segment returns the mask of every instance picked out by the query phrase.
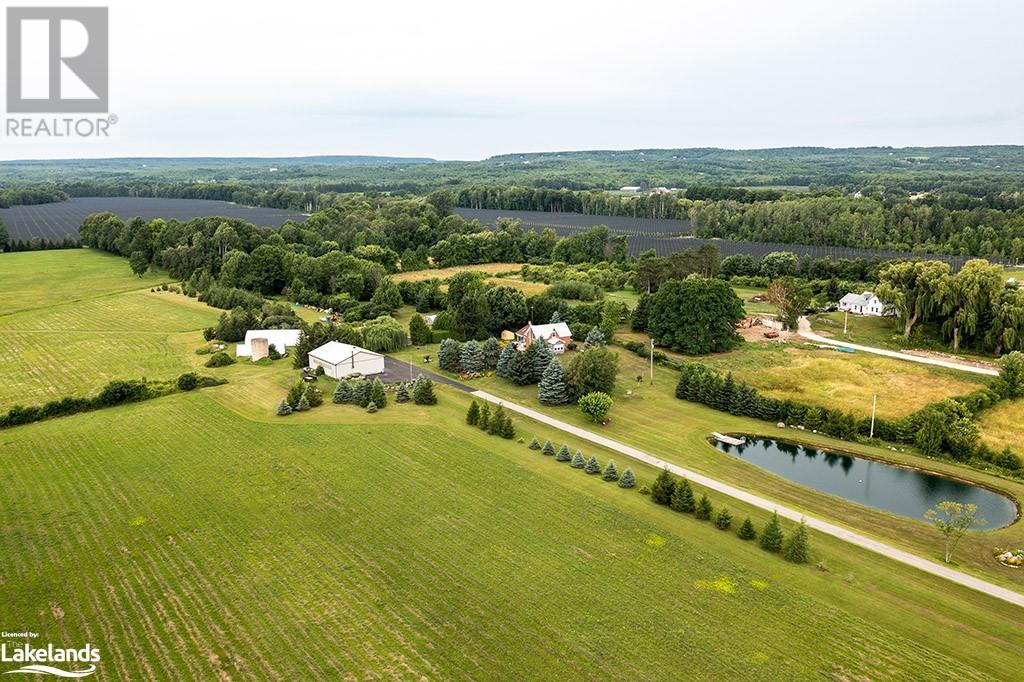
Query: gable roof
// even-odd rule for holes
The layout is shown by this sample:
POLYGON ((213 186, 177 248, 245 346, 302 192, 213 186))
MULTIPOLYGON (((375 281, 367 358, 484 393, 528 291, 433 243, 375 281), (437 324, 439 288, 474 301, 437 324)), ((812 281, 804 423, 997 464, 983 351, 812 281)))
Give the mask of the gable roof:
POLYGON ((551 338, 552 334, 558 337, 563 338, 572 338, 572 334, 567 324, 563 322, 541 325, 528 324, 518 331, 521 334, 525 334, 529 329, 535 339, 542 338, 546 340, 551 338))
POLYGON ((309 352, 309 356, 331 365, 336 365, 351 359, 356 355, 363 354, 374 357, 380 357, 380 354, 374 352, 361 347, 334 341, 330 341, 309 352))
POLYGON ((255 329, 246 331, 244 342, 248 346, 253 338, 266 338, 270 344, 279 347, 279 351, 284 349, 280 346, 293 346, 298 344, 301 333, 300 329, 255 329))
POLYGON ((849 293, 843 296, 840 300, 841 304, 864 306, 870 305, 876 297, 873 293, 868 291, 860 294, 849 293))

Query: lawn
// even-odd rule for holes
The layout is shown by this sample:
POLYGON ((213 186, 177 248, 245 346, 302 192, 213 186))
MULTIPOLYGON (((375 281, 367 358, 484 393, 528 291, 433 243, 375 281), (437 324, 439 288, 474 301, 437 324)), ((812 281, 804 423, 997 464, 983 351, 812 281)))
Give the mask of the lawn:
MULTIPOLYGON (((7 515, 0 536, 5 565, 0 620, 41 633, 42 640, 91 642, 105 652, 100 668, 114 678, 162 678, 170 668, 191 678, 404 677, 519 679, 591 676, 612 679, 711 677, 810 679, 824 676, 882 678, 976 678, 996 674, 1020 655, 1010 608, 953 587, 817 536, 815 553, 843 573, 791 565, 729 535, 531 452, 519 443, 492 438, 460 422, 467 397, 442 388, 439 407, 391 406, 374 416, 349 406, 325 405, 300 418, 249 420, 222 406, 247 406, 230 384, 205 394, 179 396, 10 430, 0 447, 5 473, 0 502, 7 515), (928 598, 941 587, 943 600, 928 598)), ((284 364, 271 367, 233 367, 230 372, 287 375, 284 364)))
POLYGON ((501 274, 518 271, 522 264, 510 263, 488 263, 486 264, 479 264, 420 270, 396 273, 390 277, 395 281, 418 281, 436 278, 445 279, 461 272, 479 272, 489 275, 501 274))
POLYGON ((1013 452, 1024 455, 1024 409, 1024 399, 1004 402, 982 413, 979 420, 982 432, 982 440, 991 447, 1000 450, 1008 446, 1013 452))
MULTIPOLYGON (((638 447, 663 459, 684 466, 797 509, 874 536, 932 560, 942 561, 937 532, 929 525, 862 506, 794 484, 739 459, 727 456, 706 442, 713 431, 779 436, 778 428, 772 423, 734 416, 674 398, 677 372, 656 365, 654 386, 648 384, 648 361, 617 347, 620 358, 619 380, 615 389, 611 423, 599 429, 606 436, 638 447), (644 377, 638 384, 633 377, 644 377)), ((1024 499, 1024 484, 999 477, 950 462, 925 458, 911 451, 892 451, 886 448, 849 443, 806 432, 784 434, 812 445, 919 467, 986 485, 1009 494, 1019 501, 1024 499)), ((998 565, 992 558, 993 546, 1020 544, 1020 521, 1000 530, 974 532, 962 541, 957 557, 961 569, 1024 592, 1024 574, 998 565)), ((547 413, 583 428, 597 428, 573 407, 542 407, 537 401, 537 386, 517 386, 495 376, 472 380, 472 386, 547 413)), ((398 355, 420 364, 424 352, 436 353, 434 347, 398 355)))

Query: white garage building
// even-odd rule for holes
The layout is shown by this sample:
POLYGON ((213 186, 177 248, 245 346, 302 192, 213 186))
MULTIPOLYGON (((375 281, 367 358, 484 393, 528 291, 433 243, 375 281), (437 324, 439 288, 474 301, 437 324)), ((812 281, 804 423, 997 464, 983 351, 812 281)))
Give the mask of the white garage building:
POLYGON ((246 331, 244 342, 236 346, 236 355, 240 357, 250 357, 254 356, 253 347, 253 339, 265 339, 266 346, 257 342, 256 356, 252 360, 257 360, 266 355, 265 350, 272 346, 282 355, 286 353, 287 349, 298 344, 302 331, 298 329, 255 329, 246 331))
POLYGON ((309 364, 311 368, 323 367, 325 374, 338 380, 354 374, 373 375, 384 372, 385 366, 384 355, 356 346, 335 341, 331 341, 309 352, 309 364))

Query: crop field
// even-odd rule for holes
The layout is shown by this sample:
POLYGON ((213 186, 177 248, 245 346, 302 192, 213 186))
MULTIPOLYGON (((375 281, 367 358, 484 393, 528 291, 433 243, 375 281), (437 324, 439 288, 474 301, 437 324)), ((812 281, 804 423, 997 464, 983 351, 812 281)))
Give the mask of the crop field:
POLYGON ((299 222, 305 219, 301 213, 277 209, 249 207, 229 202, 208 200, 125 197, 83 197, 57 203, 11 207, 0 210, 0 217, 6 225, 12 240, 27 240, 37 237, 53 240, 61 240, 68 236, 77 237, 79 228, 85 217, 93 213, 109 211, 125 220, 138 216, 148 220, 157 218, 187 220, 198 217, 217 216, 239 218, 260 226, 278 227, 287 220, 299 222))
POLYGON ((998 450, 1008 447, 1015 453, 1024 453, 1024 405, 1024 399, 1017 400, 1004 402, 983 412, 980 418, 982 440, 991 447, 998 450))
POLYGON ((499 217, 521 220, 525 230, 550 227, 567 233, 583 231, 599 225, 606 226, 615 234, 639 235, 648 234, 679 235, 692 232, 692 224, 687 220, 636 218, 617 216, 591 215, 576 213, 557 213, 540 211, 476 209, 458 207, 453 211, 467 220, 477 220, 482 224, 493 225, 499 217))
POLYGON ((444 268, 428 269, 403 272, 392 275, 392 279, 397 282, 404 281, 420 281, 430 279, 446 279, 460 272, 470 271, 483 273, 490 276, 519 270, 522 264, 514 263, 487 263, 473 265, 455 266, 444 268))

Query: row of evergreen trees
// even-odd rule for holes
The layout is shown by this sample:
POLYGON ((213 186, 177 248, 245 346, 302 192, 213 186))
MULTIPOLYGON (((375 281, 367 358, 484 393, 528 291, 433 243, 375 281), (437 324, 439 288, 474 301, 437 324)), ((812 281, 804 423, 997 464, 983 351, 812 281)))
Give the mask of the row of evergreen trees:
POLYGON ((490 337, 483 343, 473 340, 462 343, 450 338, 442 340, 438 352, 438 362, 441 369, 450 372, 464 375, 473 374, 481 374, 489 371, 493 371, 498 367, 502 351, 500 343, 496 338, 490 337))
POLYGON ((810 406, 791 400, 779 400, 761 394, 754 388, 744 382, 736 382, 731 372, 724 376, 719 372, 698 363, 679 363, 680 375, 675 391, 676 398, 703 404, 710 407, 739 416, 746 416, 770 421, 797 424, 842 439, 853 439, 858 433, 858 421, 852 414, 828 408, 810 406))
MULTIPOLYGON (((657 504, 668 506, 675 511, 683 513, 691 513, 699 520, 712 521, 719 530, 729 530, 732 525, 732 515, 725 506, 716 511, 707 495, 703 494, 697 499, 687 479, 676 477, 664 468, 650 488, 651 500, 657 504)), ((745 518, 736 533, 739 538, 745 540, 757 539, 761 548, 772 553, 782 553, 784 558, 795 563, 807 563, 810 558, 809 540, 806 526, 803 520, 792 532, 787 539, 783 533, 778 515, 774 513, 759 535, 749 517, 745 518)))
MULTIPOLYGON (((357 405, 372 413, 387 407, 388 399, 384 384, 378 379, 341 380, 332 395, 332 402, 336 404, 350 404, 357 405)), ((322 392, 312 383, 298 381, 290 390, 287 396, 278 406, 277 415, 283 416, 308 410, 323 404, 322 392)), ((432 381, 421 374, 413 383, 400 383, 395 392, 395 402, 400 403, 412 402, 422 405, 433 405, 437 403, 432 381)))
POLYGON ((572 468, 579 469, 590 475, 601 475, 602 480, 609 482, 618 482, 618 486, 622 488, 633 488, 636 484, 636 477, 629 467, 620 475, 617 467, 613 460, 609 460, 603 468, 595 455, 587 459, 579 449, 571 457, 569 445, 563 443, 561 447, 556 451, 552 442, 548 440, 542 445, 535 436, 528 445, 531 450, 539 450, 544 456, 553 456, 556 461, 569 462, 572 468))
POLYGON ((503 406, 499 405, 492 414, 489 403, 485 401, 482 406, 474 400, 468 408, 466 419, 467 424, 474 426, 492 435, 499 436, 506 439, 513 439, 515 435, 515 430, 511 419, 503 406))
POLYGON ((303 380, 299 380, 292 386, 284 400, 278 405, 277 416, 286 416, 296 412, 303 412, 322 405, 324 401, 322 393, 314 383, 308 383, 303 380))

